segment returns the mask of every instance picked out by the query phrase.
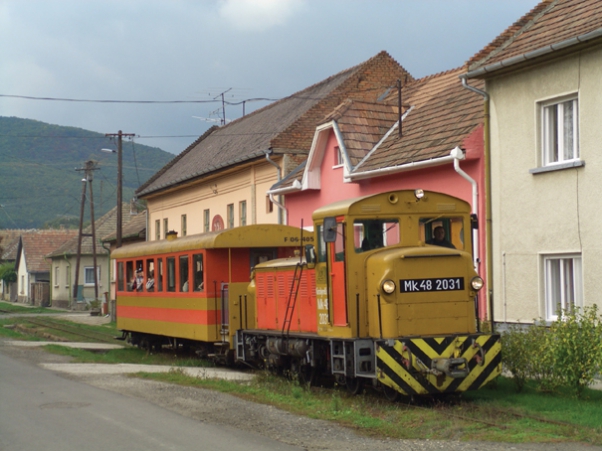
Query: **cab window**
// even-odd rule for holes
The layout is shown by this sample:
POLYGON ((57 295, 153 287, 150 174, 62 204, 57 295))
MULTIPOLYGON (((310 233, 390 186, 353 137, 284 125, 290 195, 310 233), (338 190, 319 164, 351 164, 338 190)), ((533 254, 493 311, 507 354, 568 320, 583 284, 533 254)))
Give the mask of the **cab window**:
POLYGON ((356 253, 358 253, 390 246, 396 245, 400 243, 400 229, 398 219, 362 219, 354 221, 354 245, 356 253))
POLYGON ((444 217, 438 216, 436 217, 426 217, 420 218, 420 240, 427 244, 462 250, 466 249, 464 233, 463 217, 444 217))

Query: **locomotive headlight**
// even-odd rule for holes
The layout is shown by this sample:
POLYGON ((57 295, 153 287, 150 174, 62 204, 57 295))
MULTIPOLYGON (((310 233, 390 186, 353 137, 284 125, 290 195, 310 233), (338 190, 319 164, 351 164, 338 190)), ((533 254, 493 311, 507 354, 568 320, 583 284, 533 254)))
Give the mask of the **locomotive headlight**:
POLYGON ((395 287, 395 282, 389 279, 387 280, 385 280, 382 284, 382 289, 385 293, 390 294, 391 294, 395 292, 396 285, 395 287))
POLYGON ((483 287, 484 283, 482 278, 478 276, 475 276, 471 281, 471 287, 476 291, 480 290, 483 287))

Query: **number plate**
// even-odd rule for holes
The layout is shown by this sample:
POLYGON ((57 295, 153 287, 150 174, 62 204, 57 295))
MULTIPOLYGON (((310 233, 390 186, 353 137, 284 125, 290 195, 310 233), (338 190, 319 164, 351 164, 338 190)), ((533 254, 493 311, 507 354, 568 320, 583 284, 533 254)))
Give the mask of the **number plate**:
POLYGON ((453 291, 464 290, 464 278, 433 278, 429 279, 402 279, 399 281, 400 285, 400 293, 428 292, 443 291, 453 291))

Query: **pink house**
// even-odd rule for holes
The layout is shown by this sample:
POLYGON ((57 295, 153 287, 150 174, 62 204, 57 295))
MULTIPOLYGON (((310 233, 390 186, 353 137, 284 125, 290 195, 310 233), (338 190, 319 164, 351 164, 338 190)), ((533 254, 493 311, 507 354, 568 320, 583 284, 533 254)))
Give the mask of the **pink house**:
MULTIPOLYGON (((464 88, 458 76, 465 71, 460 68, 406 83, 401 92, 401 131, 399 127, 399 92, 395 87, 384 97, 373 103, 347 100, 338 106, 317 126, 308 159, 268 191, 273 195, 284 195, 288 225, 310 227, 312 223, 312 212, 319 207, 335 201, 397 189, 424 189, 453 195, 468 201, 478 215, 479 227, 475 237, 478 241, 475 257, 478 272, 485 278, 485 217, 483 117, 483 102, 482 97, 464 88)), ((486 312, 486 299, 482 297, 479 311, 486 312)))

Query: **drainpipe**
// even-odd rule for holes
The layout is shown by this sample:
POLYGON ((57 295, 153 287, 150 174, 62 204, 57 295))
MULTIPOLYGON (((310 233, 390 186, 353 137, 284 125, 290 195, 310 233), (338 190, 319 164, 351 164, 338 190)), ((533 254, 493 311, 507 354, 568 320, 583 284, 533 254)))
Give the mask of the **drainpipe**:
POLYGON ((486 260, 487 282, 489 298, 489 309, 492 333, 494 330, 494 313, 493 270, 492 241, 492 220, 491 216, 492 212, 491 195, 491 163, 490 140, 490 97, 488 93, 472 86, 468 85, 466 78, 466 73, 461 78, 463 87, 484 97, 484 146, 485 168, 485 196, 486 236, 486 260))
MULTIPOLYGON (((284 205, 275 199, 273 194, 269 192, 269 197, 271 201, 279 208, 278 215, 278 224, 283 224, 283 212, 286 216, 287 211, 284 205)), ((281 180, 281 172, 280 168, 277 163, 270 159, 270 155, 272 154, 272 150, 265 151, 266 159, 269 163, 276 167, 278 175, 278 182, 282 181, 281 180)))
MULTIPOLYGON (((470 177, 467 173, 460 168, 459 161, 465 158, 464 152, 459 147, 455 147, 451 152, 451 154, 454 158, 454 170, 472 185, 472 213, 476 215, 478 211, 478 190, 476 181, 470 177)), ((479 250, 478 229, 472 229, 473 249, 473 259, 475 270, 479 271, 480 258, 479 257, 479 250)))

